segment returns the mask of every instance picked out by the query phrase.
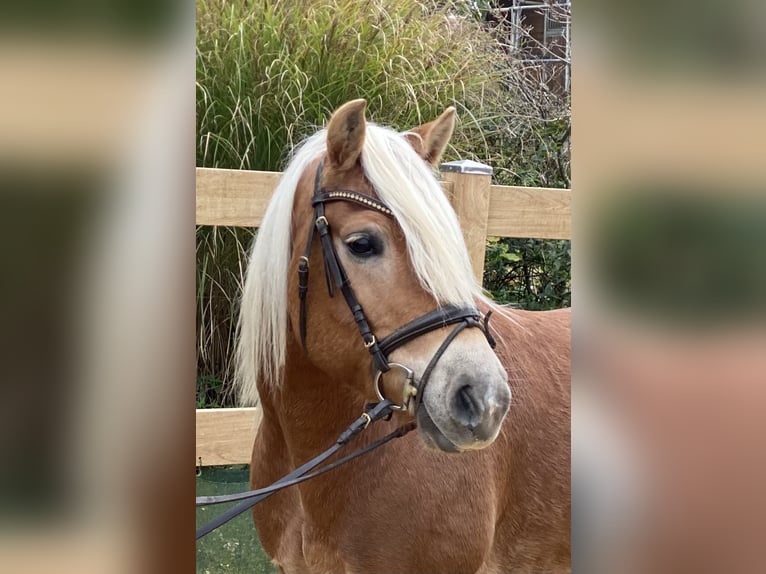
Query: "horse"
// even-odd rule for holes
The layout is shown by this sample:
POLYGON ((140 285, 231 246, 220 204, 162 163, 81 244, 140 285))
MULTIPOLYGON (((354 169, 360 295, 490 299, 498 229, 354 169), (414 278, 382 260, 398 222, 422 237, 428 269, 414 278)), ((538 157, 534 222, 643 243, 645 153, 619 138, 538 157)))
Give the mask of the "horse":
POLYGON ((242 404, 260 404, 262 416, 252 451, 250 487, 263 488, 327 448, 368 403, 384 396, 398 406, 390 420, 378 422, 354 440, 362 448, 403 424, 416 422, 418 430, 332 471, 272 496, 253 509, 253 520, 263 547, 280 573, 449 573, 570 572, 570 311, 529 312, 500 306, 489 300, 474 277, 457 217, 433 172, 454 130, 455 108, 449 107, 439 118, 403 133, 366 121, 364 100, 352 100, 334 111, 326 128, 309 137, 293 156, 272 196, 254 243, 244 283, 238 329, 237 384, 242 404))

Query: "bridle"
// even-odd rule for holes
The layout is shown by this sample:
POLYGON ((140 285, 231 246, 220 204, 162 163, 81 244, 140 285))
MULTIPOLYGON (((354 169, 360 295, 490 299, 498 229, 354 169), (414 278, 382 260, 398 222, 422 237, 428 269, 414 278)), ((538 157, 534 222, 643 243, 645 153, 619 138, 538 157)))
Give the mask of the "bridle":
POLYGON ((381 340, 377 339, 357 298, 333 244, 330 225, 325 213, 325 204, 334 201, 344 201, 381 213, 393 219, 393 212, 380 200, 352 190, 340 189, 327 190, 321 186, 323 164, 320 160, 316 175, 312 202, 315 220, 309 230, 304 255, 299 258, 298 268, 300 312, 300 334, 302 346, 306 352, 307 302, 310 255, 314 236, 318 235, 321 244, 326 280, 330 297, 334 297, 335 289, 340 290, 353 316, 365 347, 372 356, 375 372, 373 383, 376 394, 380 402, 371 404, 338 438, 332 446, 314 458, 267 487, 238 494, 196 498, 197 506, 239 501, 240 503, 199 528, 196 533, 197 540, 276 492, 329 471, 410 432, 416 426, 414 422, 408 423, 357 451, 315 470, 314 469, 342 448, 372 423, 382 419, 388 420, 394 410, 407 410, 411 407, 414 415, 422 403, 425 387, 436 364, 460 332, 469 327, 480 328, 493 350, 496 345, 488 326, 491 310, 482 318, 480 312, 473 306, 443 306, 427 313, 402 326, 381 340), (416 383, 413 370, 405 365, 389 361, 388 356, 396 349, 425 334, 450 325, 456 325, 440 345, 416 383), (405 373, 402 403, 397 404, 384 397, 380 387, 381 375, 396 367, 405 373))
POLYGON ((312 204, 314 211, 314 223, 309 229, 305 250, 298 263, 300 314, 300 336, 303 347, 306 352, 307 306, 309 263, 314 235, 319 237, 323 256, 325 276, 330 297, 334 297, 336 288, 341 292, 353 316, 365 347, 372 357, 375 371, 373 382, 376 394, 380 400, 384 399, 380 386, 382 374, 396 367, 405 374, 402 403, 393 406, 394 410, 405 410, 409 408, 411 399, 415 398, 415 409, 422 403, 425 387, 436 364, 448 347, 461 331, 469 327, 477 327, 483 332, 492 349, 497 345, 488 327, 491 310, 482 318, 480 313, 474 306, 443 306, 416 318, 380 340, 373 333, 364 311, 355 294, 332 240, 330 223, 325 214, 325 205, 330 202, 343 201, 380 213, 393 219, 393 212, 386 204, 371 196, 347 189, 326 189, 321 184, 324 163, 320 161, 316 172, 312 204), (453 324, 457 325, 440 346, 417 383, 412 369, 399 363, 389 362, 388 357, 392 352, 409 342, 427 333, 453 324))

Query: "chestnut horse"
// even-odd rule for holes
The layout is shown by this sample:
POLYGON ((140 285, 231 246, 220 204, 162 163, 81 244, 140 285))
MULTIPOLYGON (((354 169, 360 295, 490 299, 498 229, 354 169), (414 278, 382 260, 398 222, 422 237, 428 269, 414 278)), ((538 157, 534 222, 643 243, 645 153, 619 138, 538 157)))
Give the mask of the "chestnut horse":
POLYGON ((365 121, 365 100, 354 100, 337 109, 326 128, 306 141, 286 169, 263 219, 247 273, 240 316, 238 385, 244 403, 261 403, 262 418, 252 452, 251 488, 266 486, 330 446, 342 430, 376 399, 374 380, 377 362, 370 347, 402 326, 437 309, 453 307, 495 311, 489 328, 498 342, 493 350, 480 322, 462 330, 442 348, 454 326, 440 326, 401 345, 385 358, 412 370, 418 382, 434 356, 439 356, 417 401, 405 399, 404 367, 384 373, 380 392, 407 407, 395 413, 391 421, 374 424, 355 440, 355 448, 369 444, 405 422, 416 420, 418 430, 338 469, 279 493, 254 508, 254 520, 264 549, 282 573, 418 573, 565 572, 570 570, 570 312, 528 312, 500 307, 487 300, 474 278, 457 218, 432 171, 454 130, 454 107, 435 120, 403 134, 365 121), (335 253, 371 330, 366 335, 337 289, 331 294, 332 273, 322 268, 327 256, 315 234, 315 193, 335 190, 355 200, 322 203, 327 244, 335 253), (310 261, 311 271, 301 287, 297 270, 310 261))

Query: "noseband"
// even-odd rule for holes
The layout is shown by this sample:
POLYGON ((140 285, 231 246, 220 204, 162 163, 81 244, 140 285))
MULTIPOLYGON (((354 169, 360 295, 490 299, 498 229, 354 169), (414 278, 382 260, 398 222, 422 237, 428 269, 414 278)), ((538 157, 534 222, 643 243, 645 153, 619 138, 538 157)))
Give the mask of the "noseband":
POLYGON ((356 296, 332 240, 330 224, 325 214, 325 203, 343 201, 363 208, 379 212, 390 218, 394 218, 392 210, 378 199, 352 190, 340 189, 327 190, 320 185, 324 162, 320 162, 316 173, 312 204, 314 211, 314 223, 309 230, 304 255, 299 258, 298 268, 300 311, 300 331, 301 343, 306 351, 307 300, 309 271, 309 260, 314 236, 318 235, 322 249, 326 281, 330 297, 334 297, 336 289, 340 290, 353 316, 365 347, 371 355, 375 369, 374 386, 379 399, 384 400, 380 387, 381 375, 395 367, 403 371, 406 378, 402 403, 391 407, 398 410, 409 408, 410 400, 415 397, 415 409, 422 403, 425 387, 436 364, 451 343, 462 330, 468 327, 477 327, 482 331, 493 350, 496 344, 489 330, 488 323, 491 311, 482 318, 481 313, 474 306, 443 306, 423 315, 406 324, 381 340, 375 336, 363 309, 356 296), (439 347, 424 371, 419 382, 415 382, 413 369, 401 364, 388 361, 388 357, 394 350, 427 333, 453 324, 457 325, 439 347))

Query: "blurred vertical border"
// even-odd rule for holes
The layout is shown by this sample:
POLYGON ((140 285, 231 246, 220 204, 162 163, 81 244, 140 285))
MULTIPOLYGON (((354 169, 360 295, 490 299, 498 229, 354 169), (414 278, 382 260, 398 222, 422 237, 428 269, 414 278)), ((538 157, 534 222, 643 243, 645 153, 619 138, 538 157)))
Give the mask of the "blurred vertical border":
POLYGON ((194 3, 107 0, 96 2, 38 2, 4 5, 0 10, 0 289, 0 552, 0 572, 189 572, 193 567, 192 469, 194 352, 194 3))
POLYGON ((762 535, 766 530, 766 416, 766 167, 763 138, 766 121, 765 4, 751 1, 575 2, 573 44, 573 307, 574 319, 573 400, 574 572, 766 572, 762 535))

